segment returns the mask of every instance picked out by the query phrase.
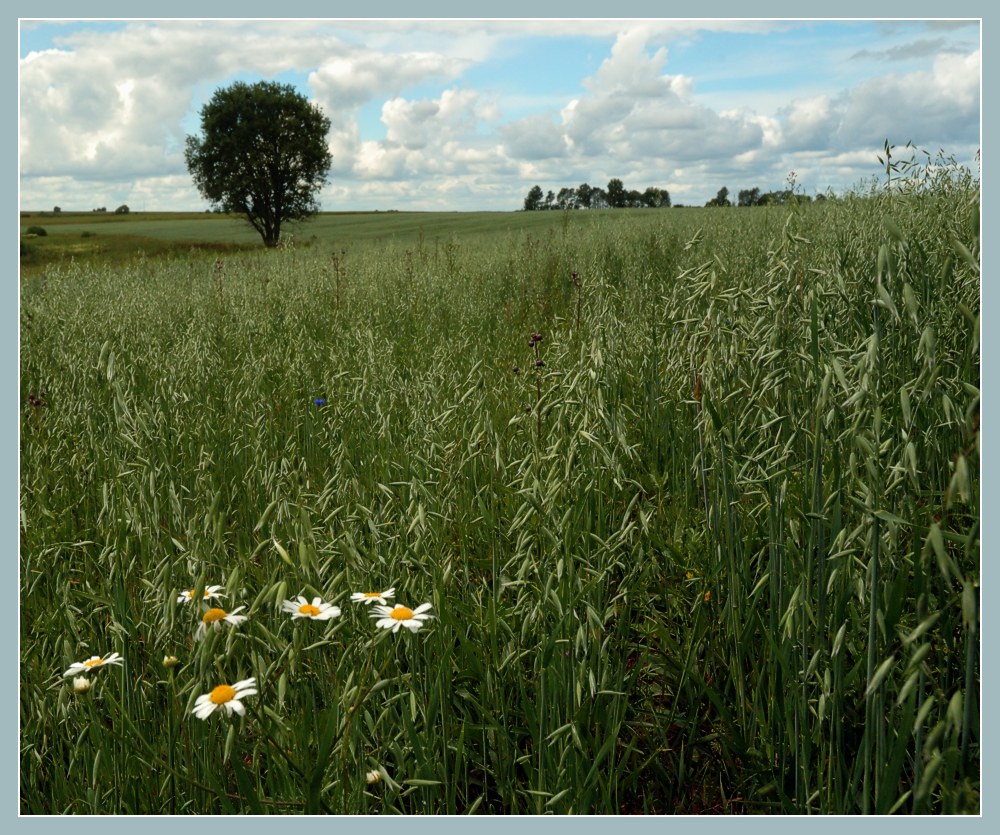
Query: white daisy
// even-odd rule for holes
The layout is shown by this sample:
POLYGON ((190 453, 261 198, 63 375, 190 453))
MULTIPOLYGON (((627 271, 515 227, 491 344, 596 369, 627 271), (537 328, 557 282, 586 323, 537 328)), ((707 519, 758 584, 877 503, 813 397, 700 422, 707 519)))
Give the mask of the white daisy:
POLYGON ((292 618, 308 618, 316 620, 327 620, 337 617, 341 614, 340 608, 322 601, 320 597, 314 597, 311 603, 307 602, 306 598, 300 595, 296 601, 286 600, 282 603, 282 610, 292 614, 292 618))
POLYGON ((78 676, 73 679, 73 683, 74 691, 79 694, 86 692, 91 688, 91 680, 85 676, 78 676))
POLYGON ((400 604, 394 607, 384 606, 376 606, 370 617, 379 618, 375 626, 397 632, 402 626, 414 632, 420 629, 426 619, 434 616, 425 613, 431 608, 431 603, 425 603, 412 610, 400 604))
POLYGON ((202 720, 206 719, 217 710, 225 709, 229 716, 235 712, 241 716, 245 715, 245 709, 240 700, 244 697, 257 694, 255 679, 251 678, 239 681, 232 685, 224 684, 215 687, 211 692, 198 697, 193 708, 192 713, 202 720))
POLYGON ((367 604, 377 603, 384 606, 389 598, 394 597, 394 587, 385 591, 379 592, 360 592, 352 593, 351 598, 351 602, 359 602, 367 604))
POLYGON ((63 677, 67 677, 76 675, 80 673, 88 673, 102 666, 113 664, 123 664, 123 659, 116 651, 103 657, 97 656, 93 656, 85 661, 81 662, 75 662, 63 673, 63 677))
MULTIPOLYGON (((205 600, 213 598, 217 598, 221 599, 225 597, 221 592, 224 587, 220 585, 211 585, 204 588, 203 599, 205 600)), ((177 598, 177 602, 182 602, 186 603, 193 600, 196 593, 195 589, 181 591, 177 598)))
POLYGON ((209 627, 213 627, 217 630, 221 628, 221 622, 229 623, 232 626, 236 626, 248 619, 247 616, 239 615, 236 613, 245 608, 243 605, 228 613, 223 609, 214 607, 207 609, 200 622, 194 639, 199 640, 204 637, 209 627))

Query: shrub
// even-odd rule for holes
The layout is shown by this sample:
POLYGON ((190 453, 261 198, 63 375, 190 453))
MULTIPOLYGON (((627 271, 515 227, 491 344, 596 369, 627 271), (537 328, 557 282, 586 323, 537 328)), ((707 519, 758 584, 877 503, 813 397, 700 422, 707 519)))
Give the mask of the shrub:
POLYGON ((27 230, 27 234, 39 236, 46 236, 47 232, 44 227, 38 226, 29 226, 27 230))
POLYGON ((90 231, 85 231, 81 233, 81 237, 84 238, 89 238, 97 235, 95 234, 97 233, 90 231))
POLYGON ((130 211, 129 207, 125 204, 122 205, 116 208, 114 212, 116 214, 128 214, 130 211))

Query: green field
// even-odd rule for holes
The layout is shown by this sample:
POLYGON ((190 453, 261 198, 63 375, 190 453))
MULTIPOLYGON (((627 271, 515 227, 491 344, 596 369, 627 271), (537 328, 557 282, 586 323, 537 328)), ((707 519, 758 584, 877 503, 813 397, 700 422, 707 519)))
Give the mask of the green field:
MULTIPOLYGON (((245 249, 258 250, 262 242, 258 233, 241 217, 210 213, 133 213, 127 214, 21 212, 21 235, 30 252, 22 260, 22 272, 33 276, 51 265, 82 260, 124 263, 140 255, 147 257, 175 257, 193 252, 231 252, 245 249), (40 225, 47 233, 42 237, 25 237, 28 229, 40 225)), ((403 244, 410 246, 476 236, 515 235, 519 233, 541 234, 572 224, 575 229, 601 223, 601 218, 617 212, 603 211, 569 213, 557 212, 408 212, 322 213, 305 222, 287 224, 283 229, 283 238, 299 248, 326 245, 343 249, 367 245, 403 244)), ((649 211, 629 210, 636 223, 658 227, 649 211)))
POLYGON ((979 475, 979 182, 959 169, 841 200, 773 208, 512 213, 323 215, 294 230, 290 245, 265 252, 250 230, 220 216, 21 217, 48 234, 28 239, 21 284, 20 813, 935 814, 980 812, 979 475), (388 604, 432 605, 418 631, 384 629, 351 594, 392 589, 388 604), (282 604, 301 595, 340 607, 332 620, 294 619, 282 604), (65 246, 119 237, 123 245, 66 256, 65 246), (248 687, 244 716, 225 712, 248 687), (71 665, 120 654, 86 673, 71 665))

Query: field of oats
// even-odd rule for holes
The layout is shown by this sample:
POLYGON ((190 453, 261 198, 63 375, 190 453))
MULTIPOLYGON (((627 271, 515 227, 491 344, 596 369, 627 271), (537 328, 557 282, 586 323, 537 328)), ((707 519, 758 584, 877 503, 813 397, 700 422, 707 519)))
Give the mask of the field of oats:
POLYGON ((114 262, 67 260, 21 278, 20 813, 393 813, 562 814, 963 813, 979 811, 979 183, 967 170, 929 168, 905 181, 825 203, 767 208, 543 213, 516 231, 462 230, 460 214, 447 234, 315 239, 280 250, 205 254, 179 246, 174 255, 114 262))

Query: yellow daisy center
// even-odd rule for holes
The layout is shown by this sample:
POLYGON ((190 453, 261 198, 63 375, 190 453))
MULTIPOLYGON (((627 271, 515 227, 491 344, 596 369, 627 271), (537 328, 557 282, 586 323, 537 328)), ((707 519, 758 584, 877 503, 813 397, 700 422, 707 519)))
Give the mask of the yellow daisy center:
POLYGON ((393 619, 401 621, 411 619, 413 618, 414 612, 410 609, 404 606, 398 606, 389 614, 393 619))
POLYGON ((102 658, 94 658, 83 662, 83 666, 87 668, 93 668, 99 666, 104 663, 102 658))
POLYGON ((382 597, 382 594, 377 592, 369 592, 364 594, 364 598, 378 598, 382 597))
POLYGON ((304 604, 299 607, 299 613, 310 616, 314 617, 320 614, 320 609, 314 605, 308 604, 304 604))
POLYGON ((234 688, 228 685, 219 685, 213 689, 210 695, 210 700, 213 704, 222 705, 227 703, 235 698, 236 692, 234 688))
POLYGON ((226 611, 220 608, 211 608, 203 615, 203 622, 207 624, 215 623, 225 618, 227 614, 226 611))

